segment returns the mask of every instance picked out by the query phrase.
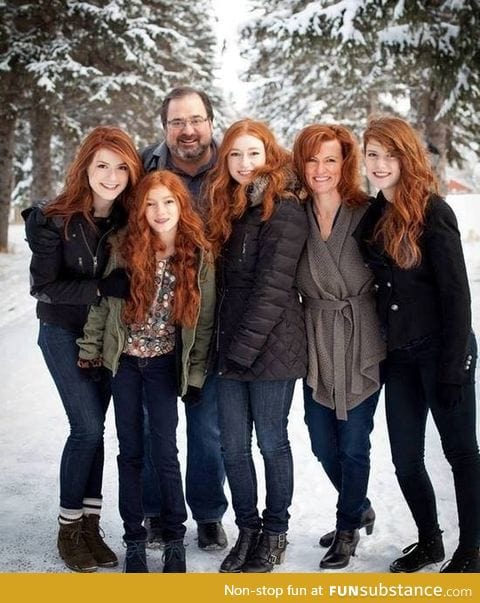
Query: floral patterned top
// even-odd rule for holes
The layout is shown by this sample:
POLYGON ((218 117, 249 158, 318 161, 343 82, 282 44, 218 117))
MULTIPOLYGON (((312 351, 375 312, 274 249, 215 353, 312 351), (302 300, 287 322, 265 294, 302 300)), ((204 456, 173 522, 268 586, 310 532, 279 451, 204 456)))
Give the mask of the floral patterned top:
POLYGON ((171 320, 171 308, 174 294, 175 278, 171 271, 171 256, 163 259, 157 259, 157 265, 155 277, 155 281, 157 288, 157 294, 148 314, 147 320, 143 323, 135 323, 128 326, 128 335, 124 350, 126 354, 139 357, 151 357, 163 355, 172 352, 175 346, 175 327, 171 320))

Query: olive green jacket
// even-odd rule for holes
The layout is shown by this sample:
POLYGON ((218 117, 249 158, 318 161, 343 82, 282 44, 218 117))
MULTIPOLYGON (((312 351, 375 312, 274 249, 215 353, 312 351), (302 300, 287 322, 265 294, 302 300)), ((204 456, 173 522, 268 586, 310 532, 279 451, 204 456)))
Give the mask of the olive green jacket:
MULTIPOLYGON (((182 354, 181 359, 181 371, 179 382, 179 395, 184 395, 189 385, 201 388, 205 380, 209 347, 213 329, 215 305, 215 277, 213 263, 208 262, 201 251, 199 258, 198 282, 200 293, 200 305, 196 325, 191 328, 181 327, 182 354)), ((91 306, 82 338, 77 339, 80 359, 93 361, 101 358, 104 366, 112 371, 114 376, 117 372, 120 358, 127 338, 127 329, 122 319, 124 301, 118 298, 104 297, 98 306, 91 306)), ((125 265, 118 251, 113 250, 104 275, 108 274, 114 269, 125 265)))

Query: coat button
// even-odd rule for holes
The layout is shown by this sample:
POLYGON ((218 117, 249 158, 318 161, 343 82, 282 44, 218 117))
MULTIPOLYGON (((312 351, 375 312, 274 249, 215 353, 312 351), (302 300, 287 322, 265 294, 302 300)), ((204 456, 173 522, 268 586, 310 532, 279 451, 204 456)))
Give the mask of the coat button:
POLYGON ((392 304, 390 308, 391 308, 392 311, 398 311, 399 307, 397 304, 392 304))
POLYGON ((386 281, 386 286, 390 288, 392 287, 392 285, 390 281, 388 281, 387 283, 386 281))
POLYGON ((467 355, 467 360, 470 361, 472 360, 472 355, 468 354, 470 355, 467 355))
POLYGON ((379 290, 379 285, 375 283, 374 286, 374 290, 377 291, 379 290))

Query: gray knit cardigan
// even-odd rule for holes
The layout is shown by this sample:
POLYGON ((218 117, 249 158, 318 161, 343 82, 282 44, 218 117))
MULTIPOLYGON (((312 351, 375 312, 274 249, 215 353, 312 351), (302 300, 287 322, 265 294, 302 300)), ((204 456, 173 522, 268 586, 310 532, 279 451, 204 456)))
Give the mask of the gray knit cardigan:
POLYGON ((351 235, 367 207, 351 209, 345 205, 341 206, 329 238, 323 241, 311 205, 308 201, 307 209, 309 232, 307 243, 299 263, 297 274, 297 286, 304 304, 308 349, 308 368, 307 383, 313 390, 313 398, 321 404, 335 410, 337 419, 347 420, 347 412, 361 403, 380 387, 379 363, 385 356, 385 344, 382 339, 375 307, 372 273, 364 264, 355 241, 351 235))

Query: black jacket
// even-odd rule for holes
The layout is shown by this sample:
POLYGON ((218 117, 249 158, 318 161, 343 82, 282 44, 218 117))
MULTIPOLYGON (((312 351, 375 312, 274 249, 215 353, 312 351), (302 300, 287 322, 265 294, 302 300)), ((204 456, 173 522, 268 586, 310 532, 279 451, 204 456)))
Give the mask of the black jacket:
POLYGON ((303 377, 306 373, 306 342, 303 313, 294 281, 297 264, 306 239, 308 229, 305 209, 294 199, 283 199, 276 202, 274 212, 268 221, 262 222, 261 192, 250 197, 250 205, 241 218, 233 223, 232 233, 225 245, 218 266, 218 298, 216 344, 218 373, 226 377, 241 380, 276 380, 303 377))
POLYGON ((389 351, 403 347, 428 335, 437 334, 441 336, 442 344, 439 371, 439 382, 461 384, 466 382, 468 375, 468 346, 471 324, 470 293, 458 226, 454 212, 442 198, 432 195, 427 206, 424 229, 420 241, 422 259, 419 265, 411 269, 401 269, 376 245, 371 242, 375 226, 388 205, 380 192, 363 217, 353 234, 357 241, 362 255, 374 273, 378 312, 387 341, 389 351))
MULTIPOLYGON (((37 316, 42 321, 60 326, 71 331, 81 334, 87 317, 90 305, 98 303, 99 299, 97 292, 98 282, 105 269, 109 253, 107 240, 110 235, 125 223, 125 216, 120 208, 115 208, 109 218, 95 218, 96 231, 80 213, 73 216, 68 227, 68 239, 65 235, 63 218, 47 218, 47 223, 40 228, 47 228, 58 234, 59 242, 56 247, 50 247, 41 253, 33 253, 30 266, 31 295, 37 299, 37 316)), ((32 212, 42 211, 39 208, 34 208, 32 212)), ((33 219, 30 215, 25 219, 33 219)))

